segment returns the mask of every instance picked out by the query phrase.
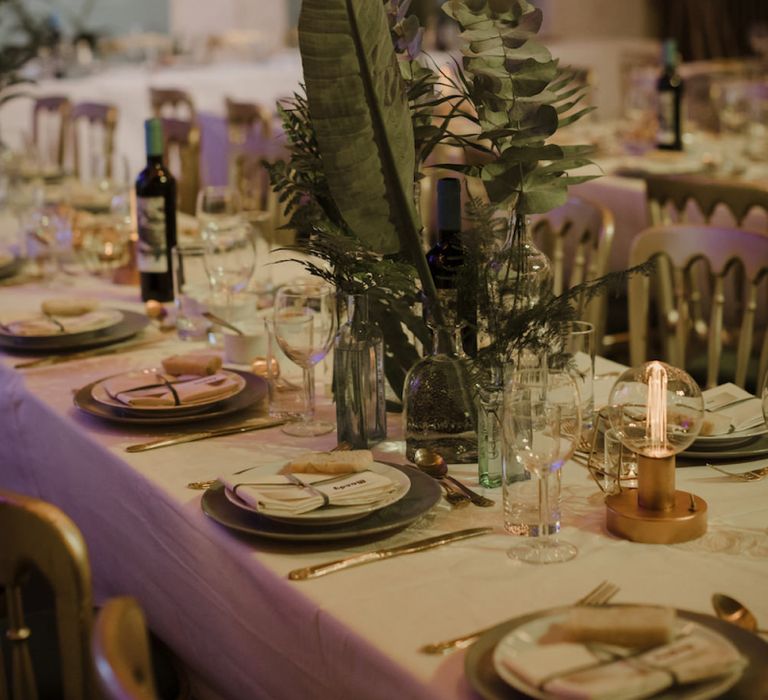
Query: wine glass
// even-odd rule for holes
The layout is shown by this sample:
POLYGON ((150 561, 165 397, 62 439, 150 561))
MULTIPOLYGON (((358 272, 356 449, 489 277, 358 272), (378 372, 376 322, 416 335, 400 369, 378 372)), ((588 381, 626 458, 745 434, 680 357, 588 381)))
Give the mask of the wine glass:
POLYGON ((314 419, 315 395, 313 367, 325 357, 333 342, 336 326, 335 295, 331 287, 319 282, 305 282, 285 286, 278 289, 273 312, 273 325, 275 337, 281 349, 290 360, 303 368, 305 411, 298 421, 283 426, 283 432, 296 436, 314 436, 331 432, 335 426, 331 423, 314 419))
POLYGON ((508 552, 508 557, 532 563, 554 563, 567 561, 577 556, 576 546, 549 536, 550 504, 548 480, 551 474, 560 469, 573 452, 581 434, 580 398, 577 386, 567 371, 544 369, 525 369, 514 373, 505 390, 504 415, 504 434, 516 462, 539 481, 538 496, 538 536, 515 545, 508 552))
POLYGON ((196 202, 196 217, 203 233, 210 224, 215 224, 220 228, 227 228, 240 223, 242 211, 242 202, 239 192, 234 188, 226 186, 207 186, 199 191, 196 202))
POLYGON ((223 306, 223 315, 230 321, 237 320, 232 317, 234 296, 246 289, 255 269, 256 261, 255 249, 250 228, 245 222, 236 222, 232 225, 222 226, 217 223, 210 223, 203 231, 204 264, 209 276, 211 287, 216 305, 223 306))

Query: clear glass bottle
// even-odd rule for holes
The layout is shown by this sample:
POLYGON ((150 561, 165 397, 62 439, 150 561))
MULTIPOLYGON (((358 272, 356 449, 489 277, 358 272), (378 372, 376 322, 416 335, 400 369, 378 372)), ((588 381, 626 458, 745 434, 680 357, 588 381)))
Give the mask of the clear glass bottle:
POLYGON ((348 443, 355 449, 367 448, 386 438, 386 415, 384 369, 384 353, 383 336, 379 328, 369 320, 368 301, 366 295, 348 295, 346 304, 347 320, 340 328, 334 344, 334 390, 336 406, 338 441, 348 443))
POLYGON ((514 313, 529 309, 552 291, 552 275, 551 264, 547 256, 537 248, 533 240, 527 218, 510 214, 506 240, 492 255, 491 260, 495 282, 498 286, 498 296, 507 312, 514 313))
POLYGON ((428 448, 436 451, 449 463, 472 463, 477 461, 477 418, 474 394, 470 382, 466 357, 461 349, 460 327, 448 329, 434 329, 432 353, 415 364, 406 375, 403 398, 406 451, 407 458, 412 461, 418 448, 428 448))

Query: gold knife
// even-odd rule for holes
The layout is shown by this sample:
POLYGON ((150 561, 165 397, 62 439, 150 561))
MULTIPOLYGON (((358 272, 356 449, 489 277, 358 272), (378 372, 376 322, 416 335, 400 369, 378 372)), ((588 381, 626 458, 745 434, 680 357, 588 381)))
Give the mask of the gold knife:
POLYGON ((229 427, 194 433, 190 433, 185 435, 143 443, 131 445, 125 448, 127 452, 139 452, 191 442, 221 436, 231 435, 241 433, 278 426, 286 422, 285 419, 269 418, 261 418, 239 426, 229 427))
POLYGON ((398 546, 361 554, 317 565, 293 570, 288 575, 289 580, 305 580, 325 575, 351 567, 407 554, 423 551, 457 541, 487 534, 493 531, 493 527, 478 527, 469 529, 460 530, 398 546))
POLYGON ((100 347, 89 350, 66 354, 49 355, 31 360, 19 362, 14 365, 14 369, 27 369, 50 365, 54 365, 65 362, 118 353, 124 350, 130 350, 153 344, 165 339, 163 338, 153 338, 127 343, 123 343, 100 347))

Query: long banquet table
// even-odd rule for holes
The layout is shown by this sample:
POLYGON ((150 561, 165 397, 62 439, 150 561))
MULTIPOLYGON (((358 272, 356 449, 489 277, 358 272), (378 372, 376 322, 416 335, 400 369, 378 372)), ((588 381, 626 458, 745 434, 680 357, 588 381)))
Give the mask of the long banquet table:
MULTIPOLYGON (((581 466, 569 462, 563 473, 564 538, 578 546, 578 557, 564 565, 536 566, 511 561, 504 555, 512 540, 502 529, 501 490, 487 491, 496 507, 452 510, 444 501, 411 526, 377 541, 319 544, 280 543, 237 535, 205 517, 200 506, 201 492, 187 489, 186 483, 294 454, 307 448, 329 448, 335 441, 335 434, 304 441, 284 436, 278 428, 135 454, 125 453, 126 445, 152 438, 158 431, 108 424, 78 412, 72 403, 72 390, 116 371, 155 364, 161 357, 190 347, 167 337, 135 351, 27 370, 12 369, 18 358, 4 353, 0 362, 0 486, 51 501, 68 513, 84 533, 91 557, 97 600, 122 593, 137 596, 153 628, 173 648, 189 668, 201 697, 242 698, 475 698, 463 672, 464 651, 441 657, 420 654, 417 647, 538 610, 573 602, 605 578, 622 587, 615 601, 666 604, 693 611, 710 612, 710 595, 722 591, 749 604, 764 627, 768 624, 768 480, 744 484, 699 465, 677 469, 678 484, 709 501, 709 532, 697 541, 676 545, 632 544, 606 534, 601 494, 581 466), (291 569, 478 524, 494 526, 493 534, 349 570, 313 580, 292 582, 285 577, 291 569)), ((0 287, 0 320, 37 309, 41 299, 64 294, 98 295, 103 303, 138 310, 136 290, 91 279, 65 279, 63 285, 0 287)), ((397 416, 390 415, 390 440, 381 446, 388 459, 400 460, 397 416)), ((451 466, 450 473, 476 487, 474 466, 451 466)), ((597 398, 604 400, 613 377, 598 381, 597 398)), ((600 360, 598 373, 617 368, 600 360)), ((333 411, 326 399, 323 412, 333 411)))

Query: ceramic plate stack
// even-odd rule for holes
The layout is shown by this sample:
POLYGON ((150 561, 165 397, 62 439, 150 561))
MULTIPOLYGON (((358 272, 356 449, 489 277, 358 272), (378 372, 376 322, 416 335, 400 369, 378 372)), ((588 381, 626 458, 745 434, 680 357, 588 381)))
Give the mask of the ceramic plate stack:
MULTIPOLYGON (((384 500, 372 506, 323 507, 299 516, 277 518, 268 516, 251 507, 218 482, 204 493, 201 504, 206 515, 227 528, 268 539, 303 542, 344 540, 376 535, 407 526, 434 507, 441 499, 441 489, 436 480, 411 467, 393 467, 375 462, 370 470, 388 476, 396 487, 384 500)), ((244 480, 254 480, 262 472, 273 474, 283 465, 269 465, 243 474, 244 480)))
POLYGON ((223 370, 211 376, 192 376, 171 378, 154 368, 149 368, 105 377, 78 390, 74 398, 75 406, 85 412, 108 421, 131 424, 158 425, 206 421, 226 416, 247 409, 263 399, 267 391, 266 380, 251 373, 234 370, 223 370), (110 388, 118 382, 123 385, 148 390, 155 388, 163 391, 170 385, 175 392, 194 387, 204 389, 209 385, 213 389, 218 381, 224 384, 224 390, 210 392, 214 395, 183 402, 178 405, 132 405, 126 400, 130 392, 116 394, 110 388))
POLYGON ((60 321, 62 326, 42 315, 5 323, 0 329, 0 347, 14 352, 37 353, 73 352, 106 345, 122 341, 138 333, 148 325, 149 319, 143 314, 117 309, 99 309, 93 313, 93 323, 85 325, 83 330, 67 325, 67 319, 62 317, 60 321))

